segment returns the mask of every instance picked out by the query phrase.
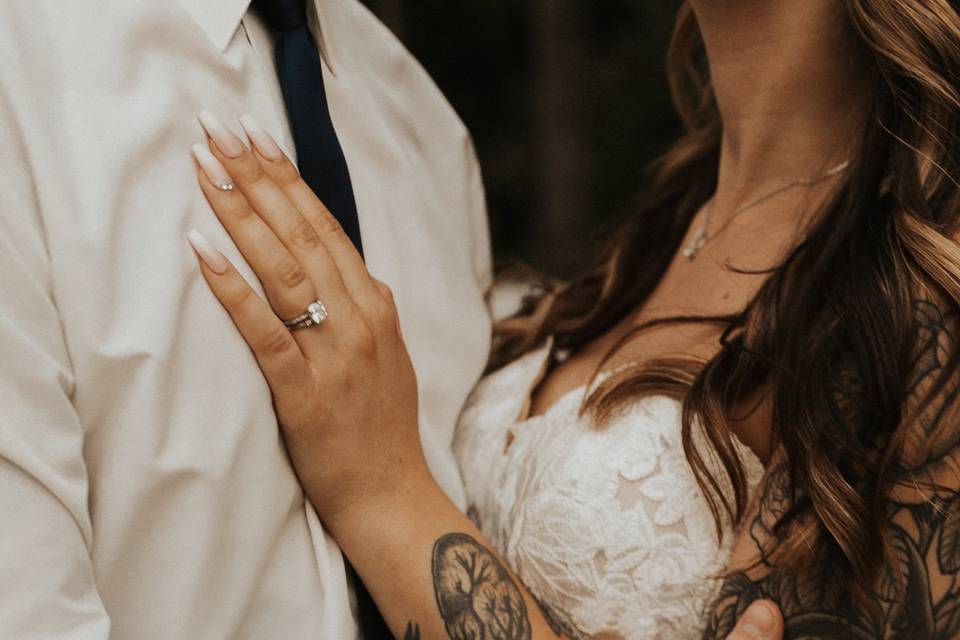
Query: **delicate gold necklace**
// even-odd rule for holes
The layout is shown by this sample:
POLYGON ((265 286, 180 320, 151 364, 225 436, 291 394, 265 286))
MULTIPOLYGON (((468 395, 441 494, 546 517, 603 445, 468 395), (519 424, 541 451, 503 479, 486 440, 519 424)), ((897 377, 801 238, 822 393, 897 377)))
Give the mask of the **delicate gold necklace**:
POLYGON ((739 215, 786 190, 797 187, 808 187, 813 186, 842 171, 849 166, 849 160, 830 169, 826 172, 813 178, 795 180, 779 186, 772 190, 752 200, 735 210, 715 232, 709 234, 710 215, 713 208, 713 200, 708 204, 703 216, 703 220, 700 226, 682 249, 682 255, 690 261, 694 260, 699 252, 704 248, 708 241, 721 234, 739 215))

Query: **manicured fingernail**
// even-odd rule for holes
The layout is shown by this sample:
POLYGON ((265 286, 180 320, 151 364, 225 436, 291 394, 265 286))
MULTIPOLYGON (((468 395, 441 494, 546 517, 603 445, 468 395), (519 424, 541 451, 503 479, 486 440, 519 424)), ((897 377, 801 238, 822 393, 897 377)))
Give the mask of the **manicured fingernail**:
POLYGON ((195 230, 190 230, 187 235, 189 242, 204 263, 216 274, 221 275, 225 273, 229 267, 229 261, 201 234, 195 230))
POLYGON ((198 116, 201 125, 223 154, 230 158, 234 158, 242 155, 245 150, 245 146, 238 136, 231 131, 215 116, 209 110, 203 110, 198 116))
POLYGON ((229 174, 220 162, 210 151, 206 146, 200 143, 196 143, 191 148, 192 153, 208 178, 218 189, 225 191, 230 191, 235 188, 229 174))
POLYGON ((239 119, 241 125, 255 147, 260 154, 265 158, 272 161, 280 160, 283 155, 281 150, 273 138, 266 130, 261 127, 253 117, 248 114, 243 114, 239 119))
POLYGON ((740 629, 751 638, 762 640, 769 638, 775 627, 775 619, 768 605, 762 602, 755 602, 745 612, 740 625, 740 629))

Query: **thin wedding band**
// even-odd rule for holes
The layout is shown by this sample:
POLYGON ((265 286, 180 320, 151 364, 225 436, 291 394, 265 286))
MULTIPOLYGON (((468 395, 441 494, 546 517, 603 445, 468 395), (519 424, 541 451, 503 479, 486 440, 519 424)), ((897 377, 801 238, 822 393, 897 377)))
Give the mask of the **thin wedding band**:
POLYGON ((323 303, 318 299, 308 305, 305 312, 292 319, 282 321, 286 328, 292 332, 298 329, 307 328, 321 324, 326 321, 329 315, 323 303))

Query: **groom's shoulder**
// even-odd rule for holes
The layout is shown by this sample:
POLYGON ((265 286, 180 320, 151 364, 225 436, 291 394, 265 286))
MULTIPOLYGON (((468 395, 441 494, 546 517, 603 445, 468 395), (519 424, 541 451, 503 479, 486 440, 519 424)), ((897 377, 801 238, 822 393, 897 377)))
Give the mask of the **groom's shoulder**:
MULTIPOLYGON (((364 68, 367 76, 387 91, 402 104, 422 115, 436 113, 438 108, 449 124, 455 126, 460 133, 466 134, 466 130, 459 118, 429 74, 416 58, 390 29, 359 0, 319 0, 318 7, 322 24, 329 22, 329 27, 336 40, 337 54, 364 68)), ((434 125, 442 124, 435 120, 434 125)))
POLYGON ((416 62, 414 58, 390 29, 368 8, 359 0, 318 0, 317 7, 322 29, 336 38, 338 47, 343 55, 366 64, 392 60, 396 63, 416 62))

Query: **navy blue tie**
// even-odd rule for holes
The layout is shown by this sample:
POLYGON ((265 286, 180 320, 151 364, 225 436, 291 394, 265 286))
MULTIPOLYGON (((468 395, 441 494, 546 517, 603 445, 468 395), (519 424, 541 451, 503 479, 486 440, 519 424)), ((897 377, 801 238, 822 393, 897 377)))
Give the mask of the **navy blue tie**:
MULTIPOLYGON (((355 200, 348 168, 329 111, 323 79, 323 69, 318 50, 308 28, 305 0, 253 0, 253 6, 276 34, 276 66, 293 135, 301 175, 340 223, 359 251, 363 254, 355 200)), ((392 635, 368 592, 351 568, 354 577, 359 623, 365 640, 390 640, 392 635)))
POLYGON ((253 6, 276 33, 276 65, 297 153, 298 166, 305 181, 337 219, 358 250, 363 254, 356 204, 348 167, 330 115, 323 79, 323 67, 318 50, 308 27, 305 0, 253 0, 253 6))

